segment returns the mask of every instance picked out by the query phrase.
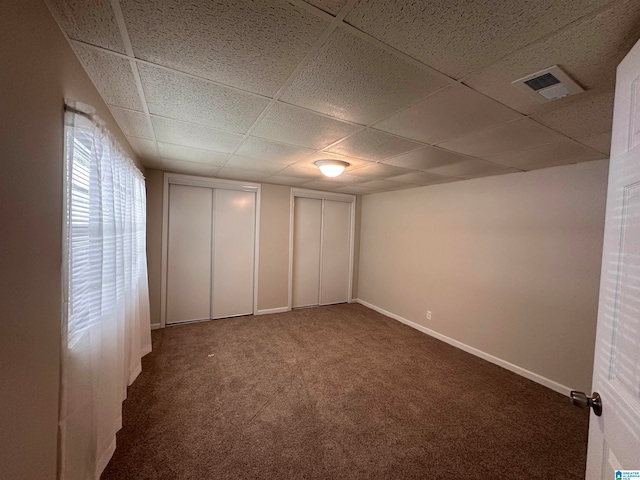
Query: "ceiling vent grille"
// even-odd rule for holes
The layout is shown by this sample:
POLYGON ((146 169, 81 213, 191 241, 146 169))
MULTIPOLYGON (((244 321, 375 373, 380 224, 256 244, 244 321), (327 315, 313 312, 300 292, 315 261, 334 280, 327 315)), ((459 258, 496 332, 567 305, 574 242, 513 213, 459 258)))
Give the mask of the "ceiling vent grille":
POLYGON ((518 89, 541 102, 545 102, 554 100, 585 91, 563 71, 557 65, 516 80, 512 84, 518 89))

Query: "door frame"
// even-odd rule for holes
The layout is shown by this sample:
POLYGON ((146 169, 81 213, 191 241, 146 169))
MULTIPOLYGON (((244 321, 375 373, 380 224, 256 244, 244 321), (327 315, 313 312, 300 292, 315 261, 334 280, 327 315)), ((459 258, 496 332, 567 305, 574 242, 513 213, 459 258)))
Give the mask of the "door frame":
MULTIPOLYGON (((355 253, 355 235, 356 195, 312 190, 291 187, 290 200, 289 263, 288 282, 288 303, 287 310, 292 311, 293 267, 293 252, 294 218, 295 198, 297 197, 314 199, 339 201, 351 204, 350 209, 349 259, 349 266, 348 270, 349 276, 348 282, 347 303, 353 303, 353 284, 354 272, 353 272, 355 253)), ((323 230, 321 225, 321 237, 322 239, 323 230)))
POLYGON ((218 189, 236 190, 256 193, 255 210, 254 233, 254 258, 253 301, 253 314, 256 315, 258 300, 259 247, 260 227, 261 185, 257 183, 202 177, 164 172, 163 178, 162 213, 162 239, 161 250, 162 254, 161 279, 160 328, 165 328, 166 324, 167 292, 168 241, 169 201, 169 188, 171 184, 218 189))

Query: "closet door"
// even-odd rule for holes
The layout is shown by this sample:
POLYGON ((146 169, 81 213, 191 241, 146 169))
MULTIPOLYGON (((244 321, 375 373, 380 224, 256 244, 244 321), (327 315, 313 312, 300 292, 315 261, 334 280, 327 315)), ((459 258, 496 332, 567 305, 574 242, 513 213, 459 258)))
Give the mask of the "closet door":
POLYGON ((320 305, 348 302, 348 291, 350 256, 351 207, 350 203, 328 200, 324 200, 323 215, 321 268, 320 273, 320 305))
POLYGON ((221 318, 249 314, 253 314, 254 280, 255 211, 255 200, 256 196, 254 192, 216 189, 214 195, 213 284, 211 302, 212 318, 221 318))
POLYGON ((204 188, 171 184, 169 188, 169 210, 167 267, 166 324, 210 318, 211 265, 212 193, 211 188, 204 188))
POLYGON ((294 201, 293 265, 292 280, 292 307, 319 305, 320 256, 321 242, 322 200, 296 197, 294 201))

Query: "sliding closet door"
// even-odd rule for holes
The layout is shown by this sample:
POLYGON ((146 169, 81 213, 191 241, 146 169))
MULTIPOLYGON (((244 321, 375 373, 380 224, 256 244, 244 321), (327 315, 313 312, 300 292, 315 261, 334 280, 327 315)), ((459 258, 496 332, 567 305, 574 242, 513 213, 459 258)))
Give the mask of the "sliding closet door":
POLYGON ((210 318, 211 265, 212 189, 171 184, 169 188, 169 209, 167 263, 166 324, 210 318))
POLYGON ((255 209, 255 192, 232 190, 216 189, 214 195, 213 287, 211 305, 212 318, 221 318, 249 314, 253 314, 254 280, 255 209))
POLYGON ((321 245, 322 200, 296 197, 294 201, 293 265, 292 280, 292 304, 294 308, 319 304, 320 257, 321 245))
POLYGON ((321 268, 320 291, 320 305, 348 302, 348 291, 350 256, 351 207, 351 203, 328 200, 324 200, 323 215, 321 268))

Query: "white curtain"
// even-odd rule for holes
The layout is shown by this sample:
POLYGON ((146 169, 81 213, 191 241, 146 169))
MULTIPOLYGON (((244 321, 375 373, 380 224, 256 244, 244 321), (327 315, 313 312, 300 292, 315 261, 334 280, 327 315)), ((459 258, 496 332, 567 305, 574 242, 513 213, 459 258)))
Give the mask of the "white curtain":
POLYGON ((151 345, 145 240, 146 210, 144 177, 87 105, 66 102, 70 108, 90 114, 82 115, 68 110, 65 116, 66 189, 65 193, 66 217, 63 275, 63 332, 60 415, 60 445, 59 466, 61 479, 98 479, 115 450, 116 433, 121 427, 122 405, 127 389, 141 371, 141 357, 151 351, 151 345))

